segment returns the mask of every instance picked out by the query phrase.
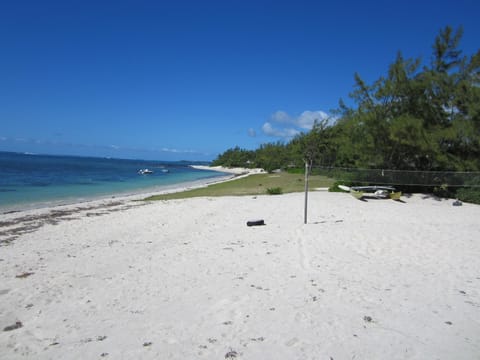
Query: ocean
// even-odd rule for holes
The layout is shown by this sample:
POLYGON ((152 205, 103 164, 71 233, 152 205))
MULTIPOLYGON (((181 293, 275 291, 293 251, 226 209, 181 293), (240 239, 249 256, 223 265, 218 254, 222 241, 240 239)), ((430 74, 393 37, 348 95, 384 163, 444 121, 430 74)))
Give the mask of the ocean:
POLYGON ((88 157, 48 155, 41 155, 5 152, 0 152, 0 210, 13 209, 23 209, 83 201, 98 198, 119 195, 126 195, 160 190, 194 182, 222 177, 227 174, 212 171, 194 169, 188 165, 195 164, 206 164, 191 162, 171 162, 88 157), (140 175, 138 171, 147 168, 152 170, 154 174, 140 175))

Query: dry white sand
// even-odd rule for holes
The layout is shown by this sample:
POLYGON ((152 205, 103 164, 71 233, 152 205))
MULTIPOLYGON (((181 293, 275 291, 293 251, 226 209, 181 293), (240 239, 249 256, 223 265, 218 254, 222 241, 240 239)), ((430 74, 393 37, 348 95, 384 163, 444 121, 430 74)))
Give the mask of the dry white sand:
POLYGON ((359 201, 347 194, 316 192, 309 195, 309 224, 303 225, 303 193, 276 196, 203 198, 146 203, 115 200, 2 215, 0 231, 0 359, 210 359, 480 359, 480 206, 466 204, 454 208, 452 201, 417 195, 402 198, 403 202, 384 200, 359 201), (246 220, 265 219, 266 226, 246 227, 246 220))
POLYGON ((222 172, 232 174, 238 175, 253 174, 264 173, 265 171, 264 169, 260 168, 254 168, 234 167, 212 166, 194 165, 190 165, 191 168, 202 170, 206 170, 222 172))

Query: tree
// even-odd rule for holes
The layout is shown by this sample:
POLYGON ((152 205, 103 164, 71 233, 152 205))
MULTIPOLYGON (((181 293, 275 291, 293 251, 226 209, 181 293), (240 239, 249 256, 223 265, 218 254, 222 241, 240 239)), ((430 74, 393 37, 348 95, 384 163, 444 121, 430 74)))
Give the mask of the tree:
POLYGON ((249 151, 236 146, 236 147, 229 149, 223 153, 218 156, 212 163, 213 166, 238 167, 251 167, 253 164, 252 160, 253 160, 255 156, 253 151, 249 151))
POLYGON ((351 140, 351 146, 344 137, 342 142, 343 154, 342 161, 348 160, 358 166, 377 167, 397 169, 423 169, 421 170, 479 168, 479 133, 478 129, 479 107, 479 65, 480 57, 478 53, 469 60, 461 56, 461 52, 458 48, 462 33, 461 29, 455 32, 449 26, 442 30, 435 40, 431 67, 425 67, 420 71, 420 59, 405 59, 399 52, 394 63, 390 66, 386 77, 381 77, 371 85, 366 84, 357 73, 355 77, 355 88, 351 95, 352 99, 358 104, 356 109, 342 110, 347 116, 339 122, 342 134, 351 140))
POLYGON ((341 101, 335 115, 336 122, 317 121, 309 132, 299 134, 286 144, 281 142, 266 144, 251 152, 236 147, 219 156, 215 163, 227 166, 246 166, 247 161, 269 170, 294 165, 301 168, 305 160, 324 166, 378 168, 405 170, 480 170, 480 51, 469 57, 462 55, 459 46, 463 31, 460 27, 456 32, 448 26, 440 31, 434 42, 432 58, 429 65, 422 65, 421 59, 407 59, 399 52, 385 75, 380 77, 371 84, 367 84, 359 74, 355 74, 355 87, 350 95, 357 107, 348 107, 341 101))
POLYGON ((281 142, 274 143, 269 143, 261 145, 259 149, 255 152, 255 162, 257 166, 263 168, 266 172, 271 172, 274 170, 283 168, 287 166, 289 159, 288 154, 286 150, 285 144, 281 142))

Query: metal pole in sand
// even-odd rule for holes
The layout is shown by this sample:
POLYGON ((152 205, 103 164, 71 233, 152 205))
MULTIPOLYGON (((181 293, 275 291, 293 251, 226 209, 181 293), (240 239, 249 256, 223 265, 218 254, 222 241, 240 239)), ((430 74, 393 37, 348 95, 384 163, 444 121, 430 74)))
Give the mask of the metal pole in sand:
POLYGON ((308 175, 309 169, 308 160, 305 160, 305 195, 304 214, 304 224, 307 224, 307 220, 308 202, 308 175))

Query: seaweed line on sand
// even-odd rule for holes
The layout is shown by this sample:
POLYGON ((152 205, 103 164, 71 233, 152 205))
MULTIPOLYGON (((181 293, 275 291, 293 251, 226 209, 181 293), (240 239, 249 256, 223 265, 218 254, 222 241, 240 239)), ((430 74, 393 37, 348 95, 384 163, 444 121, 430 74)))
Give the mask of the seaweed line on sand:
POLYGON ((113 212, 125 210, 136 207, 145 205, 145 203, 137 203, 133 205, 118 201, 97 205, 85 206, 62 210, 54 209, 48 212, 39 214, 22 216, 5 221, 0 221, 0 247, 9 245, 21 235, 34 232, 45 225, 56 225, 62 221, 70 221, 79 219, 82 214, 85 216, 101 216, 113 212), (104 210, 99 212, 95 210, 104 210))

